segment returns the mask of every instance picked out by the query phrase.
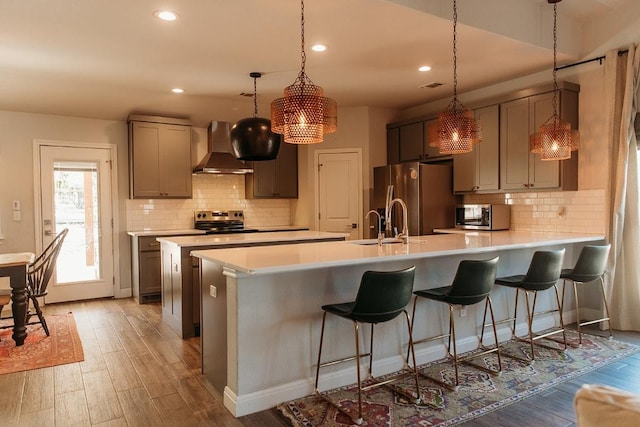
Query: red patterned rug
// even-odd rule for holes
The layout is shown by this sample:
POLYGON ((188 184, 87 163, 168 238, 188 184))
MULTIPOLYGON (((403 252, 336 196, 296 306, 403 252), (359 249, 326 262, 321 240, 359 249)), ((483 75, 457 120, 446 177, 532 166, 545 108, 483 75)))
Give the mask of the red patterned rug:
POLYGON ((15 343, 11 337, 12 333, 12 328, 0 329, 0 374, 4 374, 82 361, 84 357, 82 346, 76 327, 73 314, 69 313, 61 315, 45 315, 51 336, 47 337, 41 325, 29 325, 27 330, 28 335, 23 346, 16 347, 15 343))
MULTIPOLYGON (((640 348, 629 344, 590 335, 583 334, 583 348, 569 348, 565 353, 536 347, 535 364, 527 365, 507 357, 502 358, 503 368, 502 375, 495 376, 462 364, 460 371, 460 385, 457 391, 451 391, 423 378, 419 379, 422 403, 414 405, 383 387, 372 389, 363 394, 363 426, 389 427, 412 426, 452 426, 481 416, 533 395, 556 385, 637 352, 640 348)), ((325 427, 344 427, 352 424, 350 419, 316 396, 309 396, 281 404, 277 407, 293 426, 300 427, 320 426, 325 427)), ((357 389, 353 385, 329 391, 330 398, 357 413, 357 389)), ((451 362, 436 361, 419 367, 425 374, 448 381, 454 380, 454 372, 451 362)), ((515 341, 501 344, 503 354, 508 353, 521 356, 528 355, 530 345, 515 341)), ((497 364, 495 353, 478 358, 476 362, 482 361, 487 368, 495 368, 497 364)), ((412 392, 415 387, 411 377, 396 383, 412 392)), ((567 330, 567 341, 574 345, 578 342, 577 332, 567 330)))

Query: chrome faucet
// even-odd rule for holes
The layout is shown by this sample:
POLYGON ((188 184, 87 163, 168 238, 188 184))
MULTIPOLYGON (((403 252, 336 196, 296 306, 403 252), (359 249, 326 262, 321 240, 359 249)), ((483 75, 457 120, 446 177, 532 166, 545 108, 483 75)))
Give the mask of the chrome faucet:
POLYGON ((385 235, 389 237, 392 235, 392 228, 391 217, 392 213, 391 202, 393 198, 394 189, 394 185, 388 185, 387 189, 385 205, 385 235))
POLYGON ((381 215, 375 210, 370 210, 365 216, 365 218, 368 218, 370 214, 374 213, 377 217, 378 223, 378 227, 377 242, 380 247, 384 238, 384 234, 381 228, 381 221, 382 223, 381 215))
MULTIPOLYGON (((403 244, 408 244, 409 240, 408 221, 408 214, 407 207, 405 203, 402 199, 398 198, 394 198, 389 205, 389 212, 395 203, 399 203, 401 205, 403 213, 403 223, 402 232, 399 234, 396 233, 395 238, 401 239, 403 244)), ((391 216, 389 213, 389 220, 391 216)))

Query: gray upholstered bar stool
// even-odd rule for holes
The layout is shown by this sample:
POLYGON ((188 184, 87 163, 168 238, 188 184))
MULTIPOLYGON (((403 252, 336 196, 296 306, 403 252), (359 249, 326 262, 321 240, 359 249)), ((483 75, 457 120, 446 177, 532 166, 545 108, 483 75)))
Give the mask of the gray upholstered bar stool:
POLYGON ((576 305, 577 328, 579 337, 579 345, 582 345, 581 325, 582 326, 608 321, 609 338, 611 338, 612 334, 609 310, 604 287, 604 282, 603 278, 611 245, 587 245, 583 247, 576 263, 573 269, 563 269, 560 277, 563 281, 562 300, 564 304, 564 292, 567 279, 573 283, 573 287, 576 305), (578 286, 583 286, 599 279, 601 291, 604 304, 606 316, 598 319, 582 322, 580 319, 580 310, 578 294, 578 286))
MULTIPOLYGON (((514 316, 497 323, 512 322, 512 336, 517 338, 516 333, 516 324, 518 304, 518 295, 522 291, 525 296, 528 332, 528 340, 531 351, 530 359, 517 358, 527 362, 535 361, 534 342, 540 339, 549 337, 561 332, 563 336, 563 351, 567 349, 566 335, 563 318, 561 301, 557 287, 557 283, 560 277, 565 250, 564 248, 559 250, 535 251, 526 274, 497 278, 495 284, 516 289, 514 316), (560 328, 541 334, 534 334, 533 329, 534 316, 555 312, 559 313, 560 328), (554 287, 557 308, 539 312, 535 311, 538 292, 554 287), (529 293, 533 293, 533 301, 531 305, 529 293)), ((561 350, 553 346, 538 343, 538 345, 555 350, 561 350)))
POLYGON ((499 257, 488 260, 464 260, 460 262, 451 286, 414 291, 415 299, 414 298, 412 332, 414 327, 416 306, 418 299, 423 298, 446 303, 449 307, 449 329, 448 333, 415 341, 414 345, 420 343, 444 338, 448 338, 447 356, 453 358, 455 371, 455 384, 446 383, 438 378, 428 377, 429 379, 446 387, 456 389, 459 384, 458 364, 464 362, 491 373, 500 374, 502 367, 499 345, 490 293, 494 285, 499 257), (488 307, 490 313, 495 343, 495 347, 484 347, 482 338, 479 342, 484 351, 462 358, 458 356, 456 343, 454 307, 474 305, 485 300, 484 314, 482 327, 484 331, 488 307), (498 371, 470 362, 471 359, 493 352, 497 353, 498 365, 498 371))
POLYGON ((379 271, 367 271, 363 274, 357 295, 354 301, 344 303, 330 304, 322 306, 323 316, 315 383, 315 393, 359 425, 363 422, 362 415, 362 392, 380 386, 387 385, 410 374, 414 377, 416 391, 415 396, 401 388, 390 388, 395 392, 402 394, 410 401, 416 403, 420 403, 420 395, 411 330, 411 323, 406 307, 411 299, 415 274, 415 265, 403 270, 387 272, 379 271), (372 375, 374 325, 394 319, 403 312, 407 321, 408 345, 413 357, 413 366, 397 375, 385 380, 379 380, 372 375), (321 367, 333 365, 351 360, 356 360, 358 391, 358 413, 356 417, 343 407, 318 389, 319 373, 321 367), (321 363, 321 357, 326 317, 328 313, 353 321, 355 336, 355 349, 356 355, 336 360, 321 363), (361 355, 359 339, 359 323, 366 323, 371 324, 369 352, 361 355), (363 388, 360 370, 360 358, 369 356, 369 375, 373 382, 363 388))

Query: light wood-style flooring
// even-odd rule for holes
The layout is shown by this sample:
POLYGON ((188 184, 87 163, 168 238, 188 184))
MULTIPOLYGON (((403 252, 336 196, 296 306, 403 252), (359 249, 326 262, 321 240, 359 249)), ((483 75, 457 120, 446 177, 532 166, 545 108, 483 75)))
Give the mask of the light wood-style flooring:
MULTIPOLYGON (((235 419, 222 405, 221 398, 208 390, 200 373, 199 338, 182 340, 162 322, 160 305, 156 303, 139 305, 132 299, 106 300, 46 305, 45 314, 74 312, 86 359, 82 362, 0 376, 0 426, 210 426, 281 427, 290 424, 274 409, 235 419)), ((503 409, 472 421, 466 425, 491 426, 570 426, 575 424, 572 402, 574 392, 584 383, 603 383, 640 393, 640 355, 636 354, 503 409)), ((640 333, 616 332, 615 339, 640 344, 640 333)))

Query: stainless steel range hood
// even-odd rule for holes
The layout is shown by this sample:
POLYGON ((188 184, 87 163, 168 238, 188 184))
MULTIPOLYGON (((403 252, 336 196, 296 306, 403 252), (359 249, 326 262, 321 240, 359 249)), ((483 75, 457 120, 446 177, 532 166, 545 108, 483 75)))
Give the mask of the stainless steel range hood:
POLYGON ((194 169, 193 173, 232 174, 244 174, 253 173, 251 163, 239 160, 231 153, 230 130, 231 124, 227 122, 212 121, 208 128, 208 152, 200 162, 194 169))

